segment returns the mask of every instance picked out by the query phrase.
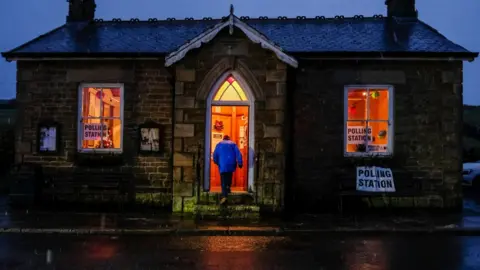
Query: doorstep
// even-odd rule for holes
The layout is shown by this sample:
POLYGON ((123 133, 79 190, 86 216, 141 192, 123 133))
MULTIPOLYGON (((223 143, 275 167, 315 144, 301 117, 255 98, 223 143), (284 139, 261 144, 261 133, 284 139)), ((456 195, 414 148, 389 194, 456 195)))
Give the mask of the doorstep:
POLYGON ((203 219, 214 218, 242 219, 258 219, 260 216, 260 207, 256 205, 248 205, 244 204, 234 205, 229 205, 207 204, 197 204, 194 210, 194 214, 198 217, 203 219))

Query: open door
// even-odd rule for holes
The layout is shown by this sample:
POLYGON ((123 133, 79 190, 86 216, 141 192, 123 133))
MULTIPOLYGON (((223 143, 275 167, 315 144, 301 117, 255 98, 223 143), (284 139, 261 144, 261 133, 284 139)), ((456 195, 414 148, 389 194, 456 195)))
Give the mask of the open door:
POLYGON ((236 143, 242 155, 242 158, 244 165, 242 169, 238 168, 233 175, 231 191, 233 192, 246 192, 248 183, 248 114, 249 110, 248 106, 212 106, 211 121, 212 125, 211 129, 210 166, 210 192, 221 192, 221 186, 220 175, 218 167, 213 161, 213 153, 217 144, 223 140, 223 136, 229 135, 232 141, 236 143))

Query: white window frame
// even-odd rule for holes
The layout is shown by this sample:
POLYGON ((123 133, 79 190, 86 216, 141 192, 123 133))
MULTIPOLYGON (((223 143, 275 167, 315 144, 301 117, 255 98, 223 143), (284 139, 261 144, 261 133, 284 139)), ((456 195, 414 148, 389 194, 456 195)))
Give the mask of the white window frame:
POLYGON ((78 101, 77 124, 77 151, 81 153, 123 153, 124 126, 124 99, 125 101, 124 92, 124 84, 120 83, 83 83, 79 85, 78 92, 78 101), (120 88, 120 113, 121 127, 121 131, 120 148, 83 148, 83 118, 82 114, 83 98, 83 88, 120 88))
MULTIPOLYGON (((346 85, 344 88, 344 119, 343 123, 344 129, 344 138, 343 142, 344 156, 347 157, 373 157, 371 156, 385 157, 392 156, 394 152, 394 117, 395 119, 394 110, 394 87, 391 85, 346 85), (367 92, 367 97, 370 89, 385 89, 388 91, 389 99, 388 103, 389 109, 388 122, 388 126, 387 135, 388 133, 387 152, 347 152, 347 132, 348 110, 348 95, 349 91, 356 89, 365 89, 367 92)), ((383 122, 386 120, 368 120, 369 115, 367 114, 366 124, 368 127, 368 122, 383 122)), ((367 109, 369 104, 367 98, 367 109)))

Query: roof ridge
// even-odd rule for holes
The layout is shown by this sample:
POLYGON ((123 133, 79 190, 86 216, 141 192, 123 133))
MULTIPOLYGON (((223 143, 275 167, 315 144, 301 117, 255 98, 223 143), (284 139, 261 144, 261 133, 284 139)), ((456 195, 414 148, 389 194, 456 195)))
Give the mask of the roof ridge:
MULTIPOLYGON (((409 19, 398 18, 399 33, 403 35, 398 38, 416 41, 405 43, 399 48, 385 41, 390 33, 387 31, 389 18, 383 16, 365 17, 359 15, 346 18, 338 15, 330 18, 319 16, 312 18, 300 16, 294 18, 280 17, 274 18, 262 17, 251 19, 247 17, 234 18, 255 30, 288 53, 316 53, 328 55, 335 53, 354 56, 358 53, 386 52, 399 53, 409 55, 425 53, 424 57, 439 56, 437 57, 457 56, 461 59, 470 61, 478 55, 469 51, 440 34, 430 26, 421 21, 409 23, 409 19)), ((35 59, 46 56, 55 59, 74 57, 79 59, 84 57, 91 58, 101 57, 112 58, 130 57, 137 58, 143 56, 157 58, 174 50, 194 37, 225 21, 215 20, 207 17, 203 20, 190 19, 174 21, 173 18, 163 21, 154 18, 142 22, 138 19, 127 21, 118 20, 107 22, 99 19, 88 22, 76 23, 67 23, 28 42, 2 55, 8 62, 23 59, 35 59), (104 40, 109 40, 108 44, 103 45, 104 40)))
MULTIPOLYGON (((319 21, 330 20, 336 20, 340 21, 345 20, 361 20, 382 19, 387 18, 381 14, 376 14, 371 16, 355 15, 350 17, 346 17, 342 15, 336 15, 332 17, 318 16, 313 17, 299 16, 293 17, 281 16, 273 17, 261 16, 257 17, 241 16, 237 17, 242 21, 257 20, 279 21, 290 20, 297 20, 301 21, 310 20, 319 21)), ((128 23, 163 22, 194 21, 192 22, 207 21, 213 21, 226 20, 229 16, 225 16, 218 18, 206 17, 200 18, 186 17, 181 19, 170 17, 163 19, 153 18, 149 18, 146 20, 141 20, 138 18, 132 18, 124 20, 120 18, 112 18, 111 20, 107 20, 99 18, 94 20, 93 22, 98 23, 106 23, 117 22, 128 23)))

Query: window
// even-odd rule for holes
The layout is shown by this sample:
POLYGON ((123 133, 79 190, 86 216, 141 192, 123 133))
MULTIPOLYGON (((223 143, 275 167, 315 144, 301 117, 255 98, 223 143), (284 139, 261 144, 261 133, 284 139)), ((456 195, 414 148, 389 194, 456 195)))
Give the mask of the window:
POLYGON ((345 88, 345 152, 346 156, 383 155, 389 155, 393 153, 393 88, 390 86, 349 86, 345 88))
POLYGON ((80 86, 79 101, 79 136, 78 149, 82 152, 121 152, 123 140, 123 104, 124 100, 123 91, 123 85, 119 84, 84 84, 80 86))
POLYGON ((247 101, 247 98, 245 93, 233 76, 229 76, 225 81, 220 87, 216 93, 214 97, 214 101, 247 101))

